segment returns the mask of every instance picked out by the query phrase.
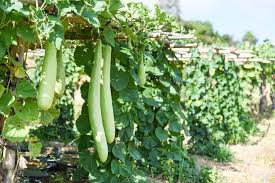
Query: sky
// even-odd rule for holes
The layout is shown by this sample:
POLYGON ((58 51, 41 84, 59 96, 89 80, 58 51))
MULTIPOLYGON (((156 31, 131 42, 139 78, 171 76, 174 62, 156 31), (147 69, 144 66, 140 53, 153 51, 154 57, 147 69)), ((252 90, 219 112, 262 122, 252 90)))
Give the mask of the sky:
MULTIPOLYGON (((271 39, 274 44, 275 42, 275 0, 178 0, 181 2, 179 4, 182 18, 186 20, 196 20, 209 21, 212 23, 215 30, 222 34, 227 34, 232 35, 234 39, 240 40, 246 31, 250 31, 261 41, 267 38, 271 39)), ((137 0, 142 1, 146 4, 151 7, 158 1, 156 0, 137 0)))

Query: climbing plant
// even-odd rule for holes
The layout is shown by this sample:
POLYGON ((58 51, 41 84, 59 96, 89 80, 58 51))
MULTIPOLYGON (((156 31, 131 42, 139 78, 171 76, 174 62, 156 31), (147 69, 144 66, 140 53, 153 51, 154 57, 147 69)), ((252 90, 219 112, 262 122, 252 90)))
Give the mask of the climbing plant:
POLYGON ((243 106, 243 100, 247 98, 243 93, 243 89, 240 84, 241 81, 239 77, 240 70, 240 66, 233 62, 225 61, 224 57, 213 53, 209 53, 209 57, 204 59, 201 58, 198 51, 194 49, 193 54, 193 59, 185 66, 184 79, 184 88, 182 94, 183 101, 188 118, 188 125, 190 128, 191 140, 194 145, 193 148, 195 152, 212 156, 217 158, 222 161, 227 160, 226 157, 230 158, 230 154, 226 150, 224 144, 229 144, 242 142, 256 129, 255 124, 243 106))
MULTIPOLYGON (((258 81, 258 75, 248 79, 244 73, 241 77, 241 68, 233 62, 228 62, 221 56, 209 52, 209 59, 203 59, 195 48, 191 61, 185 65, 183 75, 178 65, 168 60, 166 55, 173 56, 173 52, 167 47, 166 36, 150 39, 150 32, 161 31, 179 32, 183 31, 175 19, 156 7, 154 12, 147 10, 142 4, 119 0, 101 0, 67 1, 50 0, 42 1, 8 0, 0 2, 0 96, 1 132, 5 148, 16 146, 11 150, 16 151, 21 142, 28 142, 31 158, 39 155, 42 145, 40 141, 46 133, 44 129, 53 130, 52 121, 57 120, 60 125, 57 129, 62 130, 62 125, 72 129, 74 124, 62 123, 62 120, 75 122, 77 132, 72 137, 79 150, 79 164, 72 179, 78 181, 84 178, 92 182, 147 182, 149 178, 161 175, 170 182, 201 182, 200 174, 207 181, 207 171, 198 171, 188 153, 189 146, 193 152, 222 157, 228 152, 222 148, 224 144, 241 142, 256 129, 244 108, 243 100, 248 99, 249 95, 244 95, 241 79, 251 82, 258 81), (80 70, 83 75, 89 76, 90 80, 81 86, 81 95, 84 100, 80 116, 76 119, 70 114, 72 107, 71 99, 80 70), (30 67, 27 62, 28 49, 44 48, 45 52, 43 59, 35 63, 35 68, 30 67), (32 77, 34 72, 38 78, 32 77)), ((15 163, 11 167, 7 167, 7 178, 12 179, 15 163)), ((264 69, 255 67, 255 73, 264 69)), ((4 154, 2 164, 8 156, 4 154)))

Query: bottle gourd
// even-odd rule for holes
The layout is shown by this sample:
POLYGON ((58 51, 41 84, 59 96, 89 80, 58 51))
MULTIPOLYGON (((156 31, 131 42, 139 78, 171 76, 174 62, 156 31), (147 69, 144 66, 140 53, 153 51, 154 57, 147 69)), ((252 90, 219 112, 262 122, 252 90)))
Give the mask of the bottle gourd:
POLYGON ((102 74, 103 78, 101 85, 101 93, 100 97, 101 111, 103 123, 104 128, 106 137, 108 143, 112 143, 115 137, 115 127, 113 109, 112 104, 112 100, 110 84, 110 79, 111 59, 111 54, 112 50, 111 46, 107 45, 106 44, 103 48, 103 63, 102 74))
POLYGON ((107 160, 108 154, 108 148, 106 140, 106 138, 102 122, 102 120, 100 102, 100 85, 101 73, 102 51, 102 44, 100 38, 97 42, 95 51, 94 60, 94 64, 92 68, 91 74, 91 78, 89 87, 88 100, 88 110, 90 123, 96 148, 99 158, 101 162, 105 162, 107 160))
POLYGON ((55 45, 49 42, 47 42, 45 46, 45 55, 43 64, 42 68, 41 79, 39 84, 37 102, 39 107, 43 110, 48 110, 52 105, 54 97, 55 85, 56 81, 57 67, 57 62, 56 53, 57 51, 55 45))

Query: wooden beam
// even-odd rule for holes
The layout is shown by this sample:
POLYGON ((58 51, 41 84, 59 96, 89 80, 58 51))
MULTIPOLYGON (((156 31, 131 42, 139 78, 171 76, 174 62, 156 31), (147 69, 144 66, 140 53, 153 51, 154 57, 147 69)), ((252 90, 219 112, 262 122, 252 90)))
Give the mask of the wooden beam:
POLYGON ((190 43, 184 44, 180 44, 168 42, 167 43, 170 48, 195 48, 199 45, 196 43, 190 43))

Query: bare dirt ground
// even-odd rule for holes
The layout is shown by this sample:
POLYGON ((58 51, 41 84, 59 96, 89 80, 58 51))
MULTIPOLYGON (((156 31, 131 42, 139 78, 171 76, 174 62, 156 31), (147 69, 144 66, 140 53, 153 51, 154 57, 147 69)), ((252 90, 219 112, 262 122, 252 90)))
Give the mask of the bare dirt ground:
POLYGON ((275 117, 273 114, 273 117, 267 120, 263 120, 259 126, 260 130, 264 132, 262 136, 257 136, 251 138, 248 144, 243 145, 231 145, 230 148, 234 155, 234 159, 233 162, 227 163, 220 163, 214 162, 204 157, 197 157, 197 162, 199 166, 206 165, 216 169, 219 175, 219 183, 275 183, 275 117))

